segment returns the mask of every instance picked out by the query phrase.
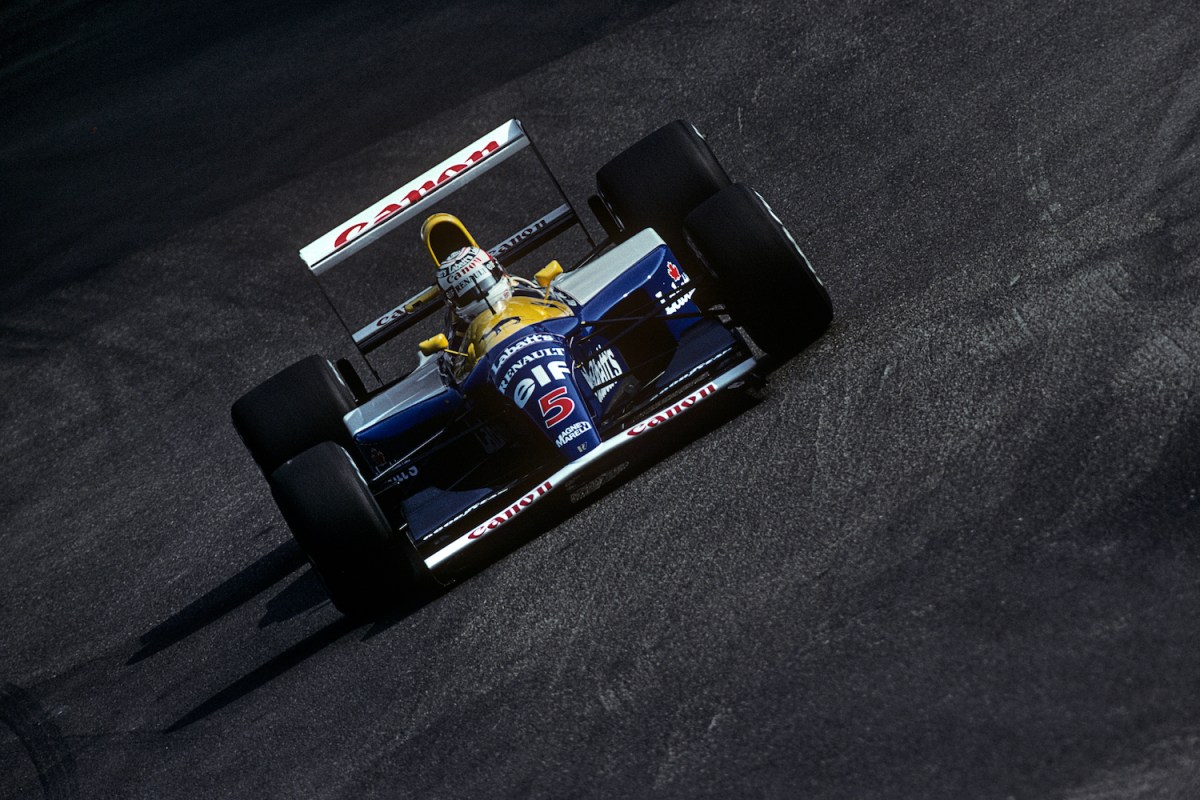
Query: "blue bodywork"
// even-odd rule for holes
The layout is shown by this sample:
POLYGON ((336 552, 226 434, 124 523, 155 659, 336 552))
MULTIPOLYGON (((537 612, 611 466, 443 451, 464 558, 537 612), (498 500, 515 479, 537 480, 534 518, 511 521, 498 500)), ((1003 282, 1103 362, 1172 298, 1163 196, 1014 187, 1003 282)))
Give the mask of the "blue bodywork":
POLYGON ((612 274, 602 285, 589 287, 586 299, 563 291, 557 295, 575 314, 528 325, 488 351, 465 376, 455 377, 450 355, 443 353, 420 364, 415 371, 355 413, 354 438, 374 472, 369 484, 383 507, 406 520, 410 537, 420 546, 448 522, 489 497, 582 456, 628 424, 631 417, 667 397, 701 366, 730 351, 747 352, 740 337, 712 314, 704 314, 692 299, 698 284, 682 270, 666 245, 660 244, 612 274))

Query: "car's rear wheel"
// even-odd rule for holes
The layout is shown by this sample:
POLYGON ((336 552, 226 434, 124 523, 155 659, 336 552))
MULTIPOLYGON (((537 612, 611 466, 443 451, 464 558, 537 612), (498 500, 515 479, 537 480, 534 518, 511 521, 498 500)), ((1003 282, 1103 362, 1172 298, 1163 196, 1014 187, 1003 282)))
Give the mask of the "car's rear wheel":
POLYGON ((720 295, 734 321, 746 331, 760 348, 776 358, 789 358, 820 337, 832 322, 832 306, 827 292, 795 240, 761 196, 742 184, 733 184, 711 197, 688 215, 684 226, 690 245, 719 281, 720 295))
POLYGON ((620 228, 618 239, 622 240, 647 227, 654 228, 681 259, 689 260, 682 229, 684 219, 691 210, 729 184, 730 180, 705 140, 691 124, 677 120, 649 134, 604 165, 596 175, 599 194, 620 228))
POLYGON ((326 441, 291 459, 274 471, 269 480, 274 498, 291 531, 324 584, 335 606, 345 615, 368 618, 415 594, 420 586, 418 559, 415 549, 405 534, 394 530, 365 483, 360 472, 343 448, 326 441))
POLYGON ((355 407, 355 396, 326 359, 313 355, 294 364, 261 384, 236 401, 231 408, 232 421, 247 448, 266 476, 287 460, 321 442, 331 441, 353 448, 349 432, 341 418, 355 407))

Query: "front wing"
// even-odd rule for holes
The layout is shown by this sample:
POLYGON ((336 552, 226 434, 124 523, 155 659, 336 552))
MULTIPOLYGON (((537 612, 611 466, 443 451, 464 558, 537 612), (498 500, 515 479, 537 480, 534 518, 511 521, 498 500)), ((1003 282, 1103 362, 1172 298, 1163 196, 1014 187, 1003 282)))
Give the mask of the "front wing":
POLYGON ((755 358, 749 358, 699 386, 683 398, 638 421, 602 443, 594 450, 535 483, 522 494, 507 492, 488 497, 469 507, 437 529, 426 540, 432 548, 420 548, 422 557, 427 567, 436 573, 448 568, 472 547, 525 512, 529 508, 557 491, 575 485, 580 478, 619 449, 630 445, 649 432, 665 425, 726 390, 738 388, 745 384, 757 365, 755 358))

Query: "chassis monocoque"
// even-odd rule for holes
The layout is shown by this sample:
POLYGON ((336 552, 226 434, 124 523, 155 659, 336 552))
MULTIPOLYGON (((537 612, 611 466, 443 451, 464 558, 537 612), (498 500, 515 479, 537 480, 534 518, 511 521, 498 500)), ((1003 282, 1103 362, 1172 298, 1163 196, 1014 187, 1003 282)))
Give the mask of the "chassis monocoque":
MULTIPOLYGON (((266 476, 281 512, 339 609, 351 615, 370 615, 436 579, 446 583, 466 568, 477 548, 545 498, 582 496, 642 453, 641 444, 671 429, 676 420, 717 396, 762 382, 765 364, 792 356, 820 336, 833 318, 828 295, 792 237, 759 194, 731 181, 695 128, 678 120, 644 138, 601 168, 589 207, 607 236, 595 243, 555 179, 564 203, 489 250, 506 267, 577 225, 589 241, 588 253, 564 272, 557 262, 537 274, 538 284, 518 279, 514 297, 452 344, 442 336, 427 340, 414 370, 369 390, 347 359, 334 364, 315 355, 298 362, 244 395, 231 409, 235 427, 266 476)), ((521 124, 513 119, 300 251, 316 276, 390 230, 426 211, 522 148, 536 150, 521 124)), ((435 287, 429 287, 351 335, 362 356, 443 306, 435 287)), ((436 261, 441 244, 425 237, 436 261)))

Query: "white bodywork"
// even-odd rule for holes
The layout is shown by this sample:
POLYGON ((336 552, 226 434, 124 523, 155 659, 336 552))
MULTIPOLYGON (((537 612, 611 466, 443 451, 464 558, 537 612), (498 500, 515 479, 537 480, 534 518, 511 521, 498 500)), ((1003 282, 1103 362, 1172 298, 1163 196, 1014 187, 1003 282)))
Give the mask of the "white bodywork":
POLYGON ((665 244, 661 237, 652 229, 645 229, 621 244, 592 261, 570 272, 563 274, 554 281, 554 287, 569 294, 581 304, 586 303, 644 255, 665 244))
POLYGON ((380 422, 398 411, 442 393, 444 389, 436 358, 422 358, 419 364, 410 374, 390 388, 347 413, 343 418, 344 423, 351 433, 355 434, 380 422))
POLYGON ((320 275, 362 247, 426 208, 453 182, 456 190, 506 160, 530 143, 519 120, 511 119, 327 233, 300 250, 300 256, 315 275, 320 275))

